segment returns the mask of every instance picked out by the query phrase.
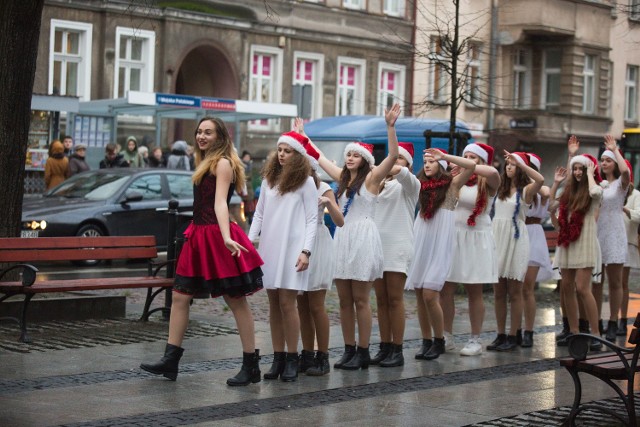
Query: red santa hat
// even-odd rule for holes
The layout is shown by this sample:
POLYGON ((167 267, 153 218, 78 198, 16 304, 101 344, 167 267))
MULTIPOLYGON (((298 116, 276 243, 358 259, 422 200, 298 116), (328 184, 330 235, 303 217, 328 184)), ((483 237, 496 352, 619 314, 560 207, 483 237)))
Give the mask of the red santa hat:
POLYGON ((315 149, 311 143, 307 143, 305 146, 306 153, 310 162, 311 166, 314 171, 317 170, 317 169, 319 165, 318 161, 320 156, 319 152, 315 149))
POLYGON ((529 158, 530 164, 534 165, 539 172, 541 168, 541 158, 537 155, 533 153, 527 153, 527 155, 529 158))
POLYGON ((602 179, 599 172, 599 168, 597 160, 593 155, 589 154, 578 155, 573 157, 570 162, 570 167, 572 168, 574 164, 578 163, 582 165, 586 168, 590 165, 594 165, 594 179, 599 185, 602 181, 602 179))
POLYGON ((305 148, 306 145, 309 145, 309 139, 305 136, 294 131, 290 131, 282 134, 279 138, 277 144, 278 145, 282 143, 286 144, 301 154, 306 157, 307 156, 307 152, 305 148))
POLYGON ((527 153, 523 152, 514 152, 512 153, 511 153, 513 157, 517 162, 530 166, 530 161, 528 156, 527 153))
POLYGON ((633 170, 631 164, 629 160, 625 159, 625 162, 629 171, 630 178, 630 182, 633 184, 634 183, 633 170))
POLYGON ((399 154, 399 155, 405 159, 408 163, 410 169, 411 168, 413 164, 414 148, 412 143, 404 142, 398 142, 399 148, 398 146, 399 154))
POLYGON ((368 162, 370 166, 375 166, 375 160, 373 154, 373 145, 371 144, 360 142, 353 142, 348 144, 345 148, 344 153, 345 159, 349 152, 354 152, 359 154, 368 162))
MULTIPOLYGON (((448 166, 448 162, 447 161, 443 159, 444 160, 439 160, 438 162, 442 167, 446 172, 448 166)), ((434 149, 439 151, 445 154, 447 154, 449 153, 445 150, 440 148, 435 148, 434 146, 434 149)), ((428 152, 423 156, 427 157, 431 157, 431 156, 428 152)))
POLYGON ((464 148, 462 156, 464 156, 465 153, 470 152, 476 155, 482 159, 486 164, 491 165, 493 162, 494 148, 488 145, 481 143, 471 143, 464 148))

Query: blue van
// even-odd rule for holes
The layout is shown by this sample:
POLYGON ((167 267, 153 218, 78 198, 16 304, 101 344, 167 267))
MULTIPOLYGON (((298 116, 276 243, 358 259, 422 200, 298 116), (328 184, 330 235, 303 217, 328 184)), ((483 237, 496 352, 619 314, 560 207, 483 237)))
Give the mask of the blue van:
MULTIPOLYGON (((305 132, 316 145, 322 150, 326 157, 337 162, 340 167, 344 164, 343 152, 347 144, 351 142, 362 142, 374 144, 374 156, 377 164, 386 156, 387 148, 387 131, 384 116, 339 116, 318 119, 305 124, 305 132)), ((400 117, 396 123, 396 131, 399 141, 413 143, 415 152, 413 168, 414 172, 422 169, 423 161, 421 153, 425 148, 426 140, 423 132, 429 130, 435 133, 449 133, 449 119, 434 119, 407 117, 400 117)), ((455 150, 460 153, 465 143, 470 141, 470 131, 464 123, 459 121, 456 126, 456 132, 468 134, 468 141, 456 141, 457 144, 463 144, 455 150)), ((431 147, 448 149, 449 143, 447 137, 432 137, 431 147)))

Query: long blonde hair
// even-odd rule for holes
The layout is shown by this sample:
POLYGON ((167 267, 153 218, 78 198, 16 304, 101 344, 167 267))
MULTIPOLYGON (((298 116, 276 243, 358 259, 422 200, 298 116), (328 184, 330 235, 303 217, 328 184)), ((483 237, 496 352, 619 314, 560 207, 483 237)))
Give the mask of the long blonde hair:
POLYGON ((196 137, 199 126, 205 121, 210 121, 215 125, 216 133, 215 141, 209 147, 206 152, 200 149, 196 141, 194 153, 196 169, 193 175, 192 180, 197 186, 208 172, 214 176, 217 164, 223 158, 227 159, 231 164, 233 172, 233 180, 237 192, 241 193, 245 184, 244 166, 233 145, 227 129, 222 120, 214 117, 204 117, 199 122, 194 133, 196 137))

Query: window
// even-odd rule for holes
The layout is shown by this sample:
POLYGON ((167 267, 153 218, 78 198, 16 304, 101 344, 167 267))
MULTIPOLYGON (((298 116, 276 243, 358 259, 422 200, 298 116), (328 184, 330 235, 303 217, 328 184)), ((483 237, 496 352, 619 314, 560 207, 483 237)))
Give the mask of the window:
POLYGON ((91 80, 91 60, 92 24, 51 19, 49 62, 48 92, 54 94, 77 96, 82 100, 90 100, 91 80))
POLYGON ((514 53, 513 66, 513 108, 529 108, 531 101, 531 58, 530 51, 525 49, 516 49, 514 53))
POLYGON ((385 15, 400 17, 404 17, 405 13, 405 0, 384 0, 383 11, 385 15))
POLYGON ((585 55, 584 59, 583 74, 583 101, 582 112, 588 114, 593 114, 595 111, 595 91, 596 87, 595 83, 596 75, 595 69, 596 65, 596 57, 593 55, 585 55))
POLYGON ((298 107, 298 113, 301 118, 308 120, 322 117, 322 99, 323 95, 322 72, 324 69, 324 56, 320 54, 301 52, 294 52, 294 59, 293 88, 293 101, 298 107))
POLYGON ((389 108, 396 102, 402 104, 404 99, 405 79, 406 69, 404 66, 381 62, 379 65, 378 79, 377 114, 382 115, 385 108, 389 108))
POLYGON ((480 62, 481 48, 480 44, 470 44, 467 54, 466 86, 466 93, 464 98, 466 102, 472 105, 479 105, 481 100, 481 94, 480 90, 481 86, 480 62))
POLYGON ((152 175, 146 175, 133 181, 125 193, 128 195, 135 192, 141 194, 144 201, 155 200, 162 200, 162 188, 160 175, 156 174, 152 175))
POLYGON ((630 19, 636 20, 640 20, 640 0, 629 0, 629 15, 630 19))
POLYGON ((154 92, 154 75, 155 33, 151 31, 130 28, 116 27, 116 31, 115 52, 117 53, 115 61, 114 88, 114 98, 120 98, 125 97, 128 91, 154 92))
POLYGON ((543 108, 557 106, 560 104, 560 93, 561 73, 562 49, 548 49, 544 54, 543 85, 542 100, 543 108))
POLYGON ((430 52, 428 56, 430 62, 429 85, 428 98, 432 101, 439 103, 447 102, 446 101, 448 81, 446 67, 446 59, 443 53, 441 38, 431 40, 430 52))
POLYGON ((343 5, 345 8, 361 10, 365 8, 365 0, 343 0, 343 5))
POLYGON ((625 121, 634 122, 638 122, 638 112, 637 108, 638 102, 638 66, 634 66, 628 65, 627 68, 625 82, 625 106, 624 117, 625 121))
POLYGON ((336 108, 336 116, 364 114, 364 81, 366 62, 365 60, 350 58, 338 57, 338 93, 336 99, 337 103, 336 108))
POLYGON ((193 184, 190 175, 174 174, 168 174, 166 175, 169 187, 171 198, 176 199, 189 199, 194 197, 193 189, 193 184))
MULTIPOLYGON (((249 96, 249 101, 276 103, 281 101, 282 51, 281 49, 265 46, 251 46, 251 62, 249 96)), ((249 123, 251 130, 274 130, 278 122, 277 120, 257 120, 249 123)))

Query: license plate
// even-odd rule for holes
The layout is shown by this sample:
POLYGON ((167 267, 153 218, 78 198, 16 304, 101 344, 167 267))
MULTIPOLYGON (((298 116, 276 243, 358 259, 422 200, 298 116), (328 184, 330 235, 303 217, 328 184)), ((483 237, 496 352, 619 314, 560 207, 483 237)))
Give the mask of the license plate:
POLYGON ((37 238, 39 234, 39 231, 37 230, 21 230, 21 237, 24 238, 37 238))

